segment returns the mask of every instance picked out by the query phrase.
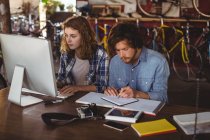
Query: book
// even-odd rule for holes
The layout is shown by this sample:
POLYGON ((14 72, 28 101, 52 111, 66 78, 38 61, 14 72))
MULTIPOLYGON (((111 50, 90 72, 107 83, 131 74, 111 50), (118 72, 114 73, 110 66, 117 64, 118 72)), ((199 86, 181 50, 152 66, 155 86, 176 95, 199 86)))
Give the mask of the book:
POLYGON ((133 123, 135 123, 138 119, 142 113, 143 112, 139 111, 125 110, 117 108, 114 108, 110 109, 104 116, 106 117, 104 118, 108 120, 119 121, 133 123))
POLYGON ((139 99, 131 98, 124 98, 116 96, 103 96, 105 97, 100 97, 103 99, 110 102, 115 104, 119 106, 125 105, 128 104, 135 102, 139 101, 137 100, 139 99))
MULTIPOLYGON (((195 131, 194 132, 195 128, 195 113, 191 113, 191 114, 174 115, 173 118, 175 121, 184 132, 185 134, 189 135, 193 135, 195 131)), ((197 113, 197 119, 196 132, 197 134, 202 133, 210 133, 210 112, 199 112, 201 113, 197 113)))
MULTIPOLYGON (((191 113, 193 114, 186 114, 178 115, 174 115, 173 118, 177 123, 184 125, 195 124, 195 113, 191 113)), ((201 113, 197 113, 197 124, 203 123, 210 122, 210 112, 199 112, 201 113)))
POLYGON ((162 108, 165 104, 164 102, 154 100, 142 99, 139 98, 138 101, 128 104, 121 106, 119 106, 113 103, 107 101, 101 98, 107 96, 109 96, 104 94, 95 92, 90 92, 88 93, 82 97, 76 100, 76 103, 89 104, 94 103, 98 106, 104 107, 111 108, 115 107, 118 108, 137 111, 142 111, 143 113, 155 116, 162 108))
POLYGON ((143 122, 132 124, 131 125, 131 126, 137 133, 140 137, 145 136, 154 135, 163 133, 167 133, 174 132, 176 131, 176 127, 169 122, 165 119, 161 119, 159 120, 144 122, 143 122))

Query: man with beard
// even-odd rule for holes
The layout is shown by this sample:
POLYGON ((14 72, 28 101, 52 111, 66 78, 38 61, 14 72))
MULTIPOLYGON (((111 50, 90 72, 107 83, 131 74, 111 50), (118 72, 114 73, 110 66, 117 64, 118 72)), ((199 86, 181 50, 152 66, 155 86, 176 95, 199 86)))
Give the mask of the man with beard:
POLYGON ((116 55, 112 57, 110 64, 109 71, 109 85, 104 92, 104 93, 108 95, 121 97, 128 98, 142 98, 146 99, 157 100, 167 102, 167 94, 168 78, 170 73, 168 63, 164 56, 157 52, 147 48, 143 47, 143 42, 140 36, 139 28, 134 24, 130 22, 118 23, 112 27, 108 37, 108 43, 110 54, 114 53, 115 51, 116 55))

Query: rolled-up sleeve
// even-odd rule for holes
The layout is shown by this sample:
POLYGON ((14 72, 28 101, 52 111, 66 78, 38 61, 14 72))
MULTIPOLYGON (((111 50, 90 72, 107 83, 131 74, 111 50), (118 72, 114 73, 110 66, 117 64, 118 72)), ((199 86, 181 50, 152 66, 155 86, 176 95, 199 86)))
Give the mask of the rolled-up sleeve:
POLYGON ((149 95, 151 100, 158 100, 166 102, 168 101, 167 95, 168 83, 168 79, 170 74, 169 65, 168 67, 168 63, 165 58, 157 67, 156 72, 155 70, 155 75, 154 82, 153 82, 151 90, 148 92, 148 96, 149 95))

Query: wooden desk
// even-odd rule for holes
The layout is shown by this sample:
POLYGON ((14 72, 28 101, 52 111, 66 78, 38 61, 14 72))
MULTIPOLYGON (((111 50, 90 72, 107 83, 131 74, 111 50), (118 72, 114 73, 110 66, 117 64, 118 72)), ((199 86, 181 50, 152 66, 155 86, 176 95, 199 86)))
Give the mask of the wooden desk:
MULTIPOLYGON (((146 140, 188 140, 192 139, 192 136, 188 136, 183 133, 172 119, 172 115, 176 114, 189 113, 195 112, 193 107, 170 105, 165 106, 158 114, 157 116, 153 116, 143 115, 139 120, 139 122, 164 118, 168 119, 171 123, 177 126, 178 131, 174 133, 165 134, 145 137, 140 138, 134 130, 130 128, 122 132, 108 128, 103 126, 104 120, 79 120, 64 126, 60 126, 55 128, 50 128, 44 124, 40 116, 42 113, 51 112, 62 112, 72 114, 77 114, 75 108, 81 105, 75 103, 75 100, 82 96, 82 94, 76 95, 68 99, 62 103, 45 106, 44 103, 39 103, 39 104, 23 108, 12 103, 7 100, 8 93, 8 89, 4 89, 0 91, 0 140, 71 140, 103 140, 107 139, 114 140, 135 140, 139 139, 146 140)), ((201 135, 202 140, 206 140, 210 138, 210 134, 201 135)), ((101 111, 106 111, 107 109, 100 107, 101 111)))

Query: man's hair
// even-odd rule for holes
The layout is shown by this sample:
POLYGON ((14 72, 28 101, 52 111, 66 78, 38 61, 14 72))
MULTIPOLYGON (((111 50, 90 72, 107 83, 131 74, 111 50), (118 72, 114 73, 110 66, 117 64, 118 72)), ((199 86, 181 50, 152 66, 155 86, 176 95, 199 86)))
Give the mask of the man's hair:
POLYGON ((143 44, 143 43, 142 39, 140 35, 139 28, 134 23, 130 22, 122 22, 115 24, 110 31, 108 38, 108 42, 109 52, 110 55, 114 55, 115 51, 115 47, 118 42, 122 41, 126 41, 130 46, 130 47, 135 48, 142 48, 143 44))
MULTIPOLYGON (((67 18, 63 23, 63 30, 65 30, 65 28, 69 28, 69 27, 74 29, 78 31, 81 35, 81 54, 81 59, 90 59, 94 56, 93 55, 97 49, 98 46, 97 43, 95 35, 95 33, 92 28, 88 20, 85 18, 81 16, 72 16, 74 17, 67 18)), ((69 48, 65 38, 65 33, 62 38, 61 45, 61 53, 67 53, 73 57, 74 57, 74 55, 75 51, 70 49, 69 48)))

